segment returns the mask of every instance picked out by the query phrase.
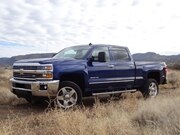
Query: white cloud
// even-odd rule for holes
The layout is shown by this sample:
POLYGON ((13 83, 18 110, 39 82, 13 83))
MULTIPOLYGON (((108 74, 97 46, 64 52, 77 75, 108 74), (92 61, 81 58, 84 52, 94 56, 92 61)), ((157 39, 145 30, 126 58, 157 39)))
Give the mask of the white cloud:
POLYGON ((153 51, 164 54, 168 52, 176 53, 180 53, 180 46, 179 48, 180 41, 178 35, 180 35, 180 2, 177 0, 133 0, 93 0, 89 1, 77 0, 40 0, 42 1, 34 0, 17 0, 15 1, 7 0, 5 1, 1 1, 0 6, 0 41, 4 41, 13 42, 27 46, 27 49, 24 47, 11 46, 12 50, 17 50, 10 54, 5 52, 9 49, 5 46, 0 48, 2 52, 0 56, 9 56, 34 52, 56 52, 65 47, 77 44, 87 44, 90 42, 95 43, 116 44, 128 46, 133 53, 138 52, 142 52, 153 51))

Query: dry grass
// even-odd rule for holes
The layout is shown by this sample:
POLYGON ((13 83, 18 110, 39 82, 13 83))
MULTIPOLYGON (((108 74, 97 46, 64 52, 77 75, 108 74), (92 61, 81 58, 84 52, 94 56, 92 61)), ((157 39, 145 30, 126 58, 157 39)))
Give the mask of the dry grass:
POLYGON ((166 89, 171 90, 178 89, 180 86, 180 71, 178 70, 169 70, 167 75, 167 79, 168 81, 166 85, 164 85, 160 86, 160 89, 165 89, 168 90, 166 89))
POLYGON ((132 105, 129 101, 125 100, 126 101, 115 103, 114 102, 103 104, 99 103, 95 104, 92 108, 82 108, 73 110, 69 110, 65 111, 56 109, 37 115, 32 115, 25 117, 20 117, 16 114, 10 114, 10 117, 4 122, 0 122, 0 128, 1 134, 42 134, 42 135, 46 134, 53 135, 51 134, 76 135, 84 134, 91 135, 95 135, 100 134, 104 135, 111 134, 117 134, 121 135, 127 134, 131 135, 138 134, 137 129, 133 125, 130 118, 132 115, 133 110, 137 107, 132 105))
POLYGON ((13 102, 18 99, 17 98, 14 94, 13 94, 10 92, 9 87, 9 80, 12 76, 12 70, 10 69, 5 69, 1 67, 0 70, 0 104, 8 104, 13 102))
POLYGON ((2 88, 7 88, 8 85, 9 87, 9 80, 12 76, 12 70, 10 69, 5 69, 1 67, 0 68, 0 84, 1 88, 4 87, 2 88))
MULTIPOLYGON (((29 115, 22 115, 22 112, 18 112, 11 110, 7 111, 6 118, 0 118, 0 135, 17 135, 21 134, 34 135, 36 134, 41 135, 53 135, 57 134, 68 135, 99 135, 97 134, 106 135, 144 135, 171 135, 180 134, 180 97, 179 90, 180 92, 179 83, 179 72, 173 70, 168 76, 169 79, 172 80, 165 88, 173 89, 175 88, 177 93, 173 94, 176 91, 173 91, 169 94, 161 94, 156 98, 147 100, 143 100, 138 94, 125 94, 124 99, 116 101, 112 100, 108 102, 104 103, 98 101, 92 106, 87 106, 70 110, 52 109, 46 110, 41 113, 33 113, 29 115)), ((4 95, 3 100, 11 96, 5 94, 10 92, 4 83, 2 85, 0 90, 0 94, 4 94, 4 95)), ((7 80, 11 75, 9 71, 5 71, 10 75, 6 77, 6 73, 2 72, 0 77, 4 76, 7 80)), ((0 103, 2 99, 2 95, 0 101, 0 103)))
POLYGON ((146 134, 153 135, 151 134, 158 135, 169 135, 180 134, 180 97, 171 97, 163 96, 165 97, 160 97, 156 99, 155 99, 140 103, 140 104, 137 111, 136 111, 133 119, 136 123, 139 128, 139 132, 143 133, 141 134, 146 134))
POLYGON ((173 89, 180 87, 180 71, 176 71, 174 70, 173 72, 173 70, 169 72, 168 77, 168 83, 173 87, 171 88, 175 88, 173 89))
POLYGON ((46 134, 53 135, 57 134, 68 135, 84 135, 82 134, 91 135, 99 135, 97 134, 106 135, 112 134, 125 135, 140 135, 138 134, 147 135, 167 135, 180 134, 180 109, 179 111, 180 103, 180 98, 178 97, 172 99, 172 97, 167 98, 163 97, 160 97, 155 99, 146 101, 134 99, 126 99, 123 101, 104 103, 97 103, 91 108, 82 108, 71 110, 65 110, 67 111, 57 109, 48 111, 41 114, 32 114, 25 117, 20 117, 19 115, 12 112, 9 115, 8 119, 0 122, 0 134, 10 134, 14 135, 25 134, 30 135, 35 134, 42 135, 46 134))

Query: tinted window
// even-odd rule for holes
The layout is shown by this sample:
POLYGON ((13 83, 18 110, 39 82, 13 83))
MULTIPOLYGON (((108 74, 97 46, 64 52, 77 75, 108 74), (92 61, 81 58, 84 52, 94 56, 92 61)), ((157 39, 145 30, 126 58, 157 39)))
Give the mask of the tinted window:
POLYGON ((97 59, 98 61, 98 56, 99 52, 105 52, 106 56, 106 61, 110 61, 110 57, 108 48, 106 47, 97 47, 99 48, 95 48, 92 52, 92 56, 96 62, 97 59))
POLYGON ((89 48, 89 46, 77 46, 73 47, 70 47, 66 48, 61 51, 56 55, 55 54, 54 58, 61 58, 65 59, 68 58, 81 59, 85 56, 89 48))
POLYGON ((127 51, 127 50, 122 48, 122 49, 117 48, 115 49, 110 50, 112 57, 113 60, 116 61, 129 61, 130 59, 129 55, 127 51))

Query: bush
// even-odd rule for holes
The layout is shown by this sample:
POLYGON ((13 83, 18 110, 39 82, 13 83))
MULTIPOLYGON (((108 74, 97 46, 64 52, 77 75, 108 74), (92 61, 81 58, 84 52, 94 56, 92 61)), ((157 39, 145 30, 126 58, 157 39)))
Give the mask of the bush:
POLYGON ((168 68, 176 70, 180 70, 180 61, 178 62, 169 64, 168 68))
POLYGON ((173 89, 178 88, 180 85, 180 73, 177 71, 171 71, 168 73, 167 80, 168 78, 168 83, 171 84, 173 89))

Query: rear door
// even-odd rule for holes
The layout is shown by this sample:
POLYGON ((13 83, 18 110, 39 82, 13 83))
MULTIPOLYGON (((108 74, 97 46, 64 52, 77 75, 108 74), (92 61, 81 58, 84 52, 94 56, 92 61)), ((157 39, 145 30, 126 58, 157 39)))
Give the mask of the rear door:
POLYGON ((123 47, 110 47, 111 60, 112 62, 111 64, 114 70, 113 75, 114 76, 113 81, 114 79, 113 87, 115 90, 119 90, 130 89, 133 87, 135 79, 135 67, 134 62, 131 57, 128 49, 123 47))

